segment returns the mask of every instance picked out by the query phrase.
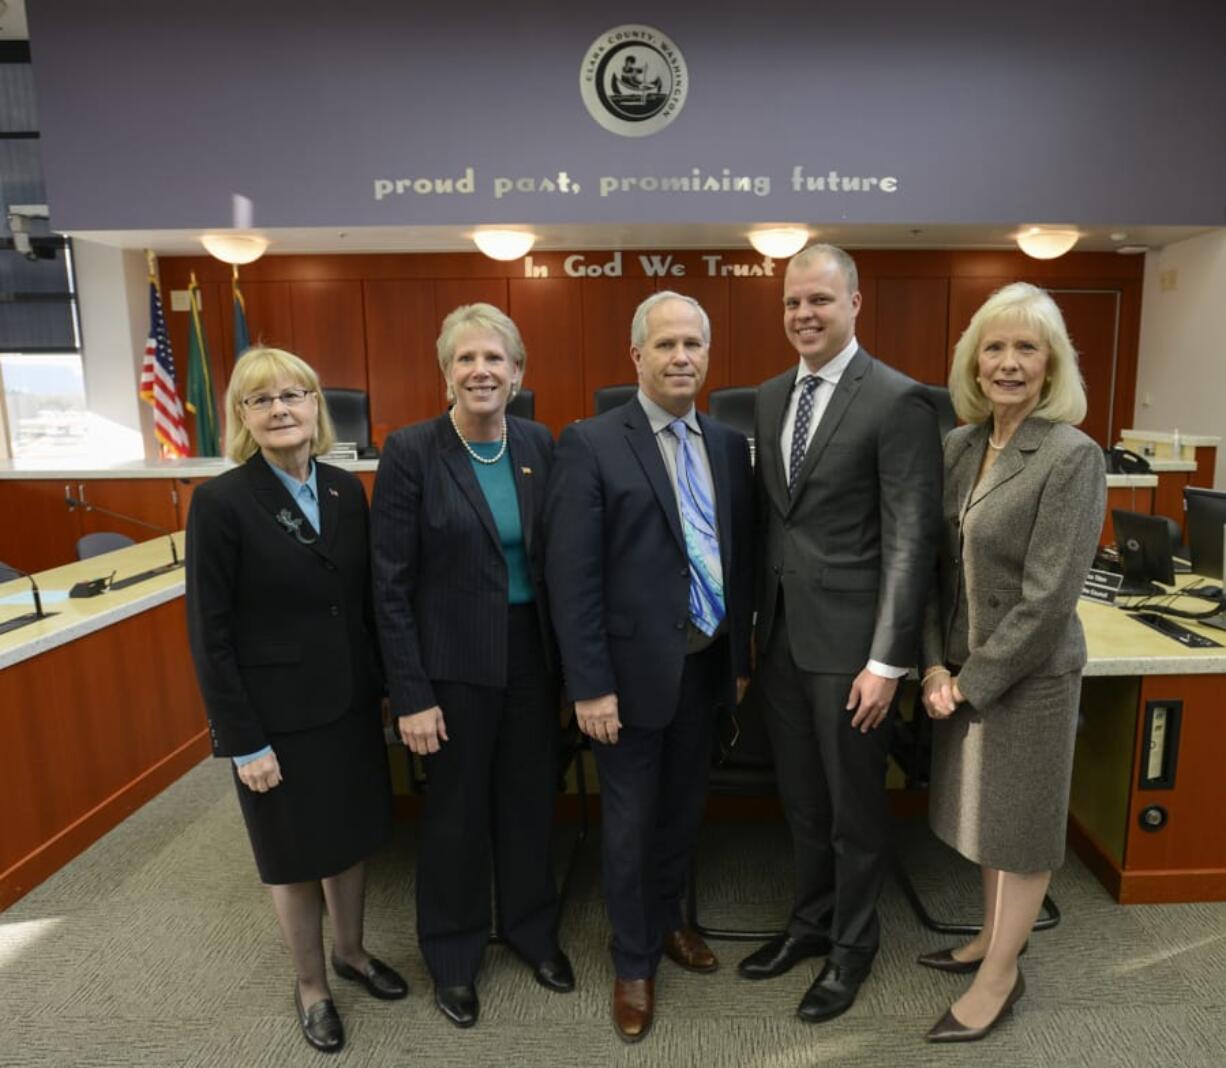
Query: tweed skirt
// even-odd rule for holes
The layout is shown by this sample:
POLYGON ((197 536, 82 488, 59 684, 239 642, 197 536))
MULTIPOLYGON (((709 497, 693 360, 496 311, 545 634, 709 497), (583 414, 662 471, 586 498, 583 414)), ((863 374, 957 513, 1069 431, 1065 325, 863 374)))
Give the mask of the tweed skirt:
POLYGON ((1069 798, 1081 680, 1080 671, 1053 676, 1029 678, 1012 687, 994 705, 982 710, 964 704, 950 719, 934 721, 929 816, 934 834, 975 864, 1012 872, 1031 872, 1058 869, 1064 862, 1069 798))
POLYGON ((314 881, 341 873, 378 850, 390 836, 392 800, 387 750, 377 705, 359 711, 354 709, 334 721, 310 730, 270 735, 269 741, 278 758, 283 780, 276 788, 261 794, 250 790, 234 775, 239 801, 261 880, 268 885, 314 881))

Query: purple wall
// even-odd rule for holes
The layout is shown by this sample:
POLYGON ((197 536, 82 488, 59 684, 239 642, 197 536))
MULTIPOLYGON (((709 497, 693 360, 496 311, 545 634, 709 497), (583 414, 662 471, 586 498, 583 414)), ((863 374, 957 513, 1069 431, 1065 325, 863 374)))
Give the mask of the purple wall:
POLYGON ((723 5, 687 0, 604 8, 574 2, 417 4, 387 0, 221 0, 188 6, 157 0, 29 0, 29 17, 49 198, 56 227, 73 230, 228 226, 232 192, 252 197, 258 227, 602 221, 1051 222, 1226 226, 1226 87, 1221 50, 1226 38, 1226 4, 1123 0, 997 5, 887 0, 837 7, 812 1, 723 5), (580 65, 591 42, 605 29, 636 20, 656 26, 674 39, 689 65, 689 98, 677 121, 652 137, 628 139, 603 130, 588 116, 578 91, 580 65), (735 175, 769 177, 771 193, 599 193, 600 177, 721 175, 726 166, 735 175), (475 174, 474 194, 374 196, 375 179, 458 176, 469 166, 475 174), (798 164, 806 173, 894 177, 897 192, 795 192, 790 177, 798 164), (561 169, 582 192, 493 195, 494 178, 555 177, 561 169))

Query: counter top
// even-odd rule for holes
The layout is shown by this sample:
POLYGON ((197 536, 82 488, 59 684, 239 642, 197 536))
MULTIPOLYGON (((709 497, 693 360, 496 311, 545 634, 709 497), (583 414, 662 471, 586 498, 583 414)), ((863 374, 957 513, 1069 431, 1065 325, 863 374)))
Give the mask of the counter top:
MULTIPOLYGON (((1148 441, 1158 443, 1173 444, 1174 431, 1127 429, 1120 432, 1121 439, 1125 440, 1148 441)), ((1197 447, 1202 446, 1206 447, 1219 445, 1221 441, 1220 436, 1185 433, 1181 431, 1180 436, 1181 445, 1197 447)))
MULTIPOLYGON (((110 575, 113 570, 117 579, 170 563, 169 545, 163 536, 149 541, 38 573, 36 577, 49 617, 0 636, 0 670, 81 637, 183 595, 185 586, 183 569, 179 568, 124 589, 106 592, 96 597, 64 600, 54 604, 47 603, 47 594, 52 591, 67 591, 76 583, 110 575)), ((0 598, 30 593, 29 579, 19 578, 0 585, 0 598)), ((31 605, 1 604, 0 623, 32 611, 31 605)), ((181 560, 184 552, 184 534, 180 532, 174 535, 181 560)))
POLYGON ((1106 483, 1108 488, 1152 488, 1158 485, 1158 475, 1152 474, 1106 474, 1106 483))
MULTIPOLYGON (((1196 621, 1171 617, 1172 621, 1222 644, 1220 648, 1189 649, 1129 616, 1118 607, 1081 600, 1077 608, 1086 634, 1089 659, 1084 675, 1089 676, 1215 674, 1226 674, 1226 631, 1200 625, 1196 621)), ((1211 602, 1184 596, 1174 603, 1183 610, 1195 611, 1211 608, 1211 602)), ((1211 581, 1199 577, 1180 575, 1177 582, 1180 586, 1211 581)), ((1126 599, 1129 604, 1138 603, 1132 599, 1126 599)))
POLYGON ((1198 470, 1198 465, 1195 461, 1187 460, 1179 460, 1171 458, 1145 457, 1152 471, 1156 473, 1181 472, 1194 472, 1198 470))
MULTIPOLYGON (((1132 619, 1118 608, 1082 600, 1078 610, 1086 632, 1090 660, 1086 676, 1190 674, 1226 674, 1226 632, 1178 619, 1179 623, 1222 643, 1222 648, 1188 649, 1132 619)), ((184 570, 178 569, 122 590, 110 591, 93 598, 68 600, 43 606, 55 616, 0 636, 0 670, 178 597, 184 594, 184 570)), ((168 563, 168 544, 161 537, 120 550, 37 574, 41 591, 67 590, 76 582, 108 575, 114 570, 119 578, 168 563)), ((29 591, 28 579, 18 579, 0 585, 0 598, 29 591)), ((0 605, 0 622, 30 611, 28 606, 0 605)), ((1186 597, 1179 605, 1187 609, 1206 608, 1209 603, 1186 597)), ((1196 576, 1179 576, 1179 585, 1206 581, 1196 576)), ((174 535, 182 558, 183 532, 174 535)))
MULTIPOLYGON (((0 480, 121 479, 212 478, 236 465, 227 460, 211 458, 189 458, 181 460, 154 461, 142 460, 127 461, 109 465, 90 465, 80 461, 58 464, 41 461, 0 460, 0 480)), ((1152 487, 1157 485, 1156 475, 1107 475, 1108 487, 1152 487)), ((364 459, 355 461, 327 461, 350 472, 372 472, 377 470, 378 459, 364 459)), ((1195 464, 1160 469, 1165 470, 1195 470, 1195 464)))
MULTIPOLYGON (((195 457, 178 460, 155 461, 151 460, 133 460, 107 464, 91 464, 78 460, 58 462, 43 460, 0 460, 0 480, 45 479, 118 479, 211 478, 236 465, 227 459, 195 457)), ((352 461, 327 461, 338 467, 353 472, 368 472, 377 470, 377 458, 352 461)))

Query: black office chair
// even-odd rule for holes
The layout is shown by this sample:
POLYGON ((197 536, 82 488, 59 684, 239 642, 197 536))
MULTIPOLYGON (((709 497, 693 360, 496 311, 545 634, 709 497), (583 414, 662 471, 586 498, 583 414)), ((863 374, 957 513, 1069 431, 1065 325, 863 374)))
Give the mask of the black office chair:
POLYGON ((709 411, 711 418, 731 427, 751 439, 754 437, 757 387, 731 387, 712 390, 709 396, 709 411))
POLYGON ((355 444, 360 459, 378 457, 378 449, 372 444, 368 394, 363 390, 334 388, 322 390, 335 431, 337 442, 355 444))
POLYGON ((83 535, 76 543, 77 560, 84 560, 136 544, 134 539, 118 532, 104 531, 83 535))
MULTIPOLYGON (((717 729, 708 786, 709 795, 749 797, 772 797, 776 795, 776 781, 772 752, 765 726, 764 712, 755 686, 752 682, 741 705, 730 710, 722 706, 718 711, 717 729)), ((776 937, 781 929, 763 930, 708 927, 701 922, 698 913, 696 859, 691 854, 685 911, 685 924, 706 938, 726 941, 761 942, 776 937)))
POLYGON ((0 561, 0 583, 5 583, 13 580, 22 577, 22 573, 4 562, 0 561))
POLYGON ((936 385, 924 384, 923 388, 933 402, 936 409, 939 431, 942 441, 957 426, 957 418, 949 390, 945 387, 936 385))
POLYGON ((638 385, 617 385, 599 388, 595 390, 593 396, 596 415, 602 414, 631 400, 637 393, 638 385))
POLYGON ((508 402, 506 410, 508 414, 524 419, 533 420, 535 416, 534 391, 530 389, 521 389, 508 402))

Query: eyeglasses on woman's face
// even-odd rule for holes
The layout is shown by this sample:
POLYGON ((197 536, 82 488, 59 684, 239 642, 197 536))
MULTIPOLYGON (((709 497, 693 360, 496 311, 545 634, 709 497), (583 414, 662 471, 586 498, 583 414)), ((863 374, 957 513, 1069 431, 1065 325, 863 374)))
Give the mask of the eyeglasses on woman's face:
POLYGON ((297 407, 304 403, 307 398, 313 394, 313 390, 298 387, 283 390, 278 394, 260 393, 254 394, 242 399, 241 403, 250 410, 264 412, 270 410, 276 401, 280 401, 285 407, 292 408, 297 407))

